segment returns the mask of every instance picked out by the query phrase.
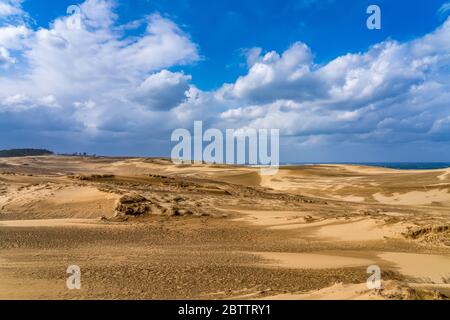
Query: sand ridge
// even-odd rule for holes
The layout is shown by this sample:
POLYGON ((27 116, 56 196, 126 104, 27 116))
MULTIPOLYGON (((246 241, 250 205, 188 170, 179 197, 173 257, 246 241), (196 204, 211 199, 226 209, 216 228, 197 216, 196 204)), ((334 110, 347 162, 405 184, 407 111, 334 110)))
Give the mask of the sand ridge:
POLYGON ((450 295, 446 270, 450 270, 450 194, 446 185, 448 170, 421 170, 407 171, 347 165, 322 165, 282 167, 275 176, 261 176, 257 168, 196 163, 192 165, 173 165, 168 159, 63 157, 62 156, 0 159, 0 274, 4 293, 0 298, 73 299, 186 299, 272 298, 281 299, 405 299, 440 298, 450 295), (66 267, 70 264, 79 264, 83 271, 84 286, 80 292, 68 292, 65 288, 66 267), (381 266, 386 290, 378 292, 366 289, 367 267, 373 264, 381 266))

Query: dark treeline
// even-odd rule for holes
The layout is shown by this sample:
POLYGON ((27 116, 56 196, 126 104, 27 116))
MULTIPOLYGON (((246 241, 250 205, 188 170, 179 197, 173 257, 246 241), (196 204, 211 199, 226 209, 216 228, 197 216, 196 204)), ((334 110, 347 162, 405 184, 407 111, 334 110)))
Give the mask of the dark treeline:
POLYGON ((10 150, 0 150, 0 157, 18 157, 33 156, 37 156, 50 155, 54 154, 53 152, 48 150, 42 149, 12 149, 10 150))

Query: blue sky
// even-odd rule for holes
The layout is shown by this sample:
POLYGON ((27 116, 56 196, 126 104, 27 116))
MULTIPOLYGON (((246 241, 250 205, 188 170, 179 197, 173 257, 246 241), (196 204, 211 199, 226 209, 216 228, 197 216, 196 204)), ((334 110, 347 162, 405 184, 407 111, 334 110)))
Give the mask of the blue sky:
POLYGON ((208 125, 220 128, 279 128, 281 133, 281 161, 450 161, 449 48, 450 44, 449 2, 444 0, 415 1, 315 0, 265 0, 217 1, 195 0, 124 1, 90 0, 78 3, 82 10, 82 30, 67 30, 66 8, 75 2, 63 0, 0 0, 0 148, 33 146, 49 148, 61 152, 84 151, 101 154, 122 155, 168 155, 170 151, 170 133, 174 128, 191 127, 194 120, 202 120, 208 125), (382 30, 367 30, 366 7, 376 3, 382 11, 382 30))
MULTIPOLYGON (((169 18, 182 27, 199 46, 202 61, 193 65, 180 68, 193 76, 193 82, 202 90, 218 89, 224 82, 233 82, 237 77, 246 73, 245 62, 242 52, 247 48, 257 47, 281 52, 297 41, 305 42, 313 50, 317 63, 325 63, 343 54, 364 51, 373 44, 391 38, 400 41, 412 39, 423 35, 435 29, 443 21, 437 13, 446 0, 413 1, 407 0, 385 1, 361 0, 287 0, 283 1, 265 0, 229 0, 225 1, 191 0, 130 0, 118 2, 117 10, 120 23, 125 23, 142 18, 146 15, 157 12, 169 18), (380 31, 370 31, 365 26, 368 15, 364 13, 368 6, 375 3, 381 6, 383 27, 380 31)), ((71 0, 28 0, 23 3, 23 7, 35 20, 37 26, 48 27, 49 23, 66 11, 67 7, 78 2, 71 0)))

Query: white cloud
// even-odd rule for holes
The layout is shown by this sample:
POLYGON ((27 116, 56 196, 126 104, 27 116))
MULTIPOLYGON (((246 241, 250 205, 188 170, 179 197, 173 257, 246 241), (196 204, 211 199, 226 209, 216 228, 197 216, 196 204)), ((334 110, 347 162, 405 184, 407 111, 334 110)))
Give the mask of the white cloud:
POLYGON ((6 106, 10 106, 21 105, 26 103, 30 100, 29 99, 26 95, 19 94, 15 94, 17 95, 8 96, 3 99, 2 104, 6 106))
POLYGON ((9 49, 13 49, 18 50, 23 48, 23 40, 29 35, 30 31, 26 26, 22 25, 18 26, 7 26, 0 28, 0 46, 9 49))
POLYGON ((275 97, 279 99, 294 99, 305 94, 308 95, 313 94, 314 88, 302 88, 302 84, 309 85, 313 84, 303 77, 308 75, 313 67, 312 60, 312 55, 310 50, 304 43, 295 43, 281 55, 273 51, 266 53, 263 57, 255 58, 255 52, 252 52, 251 59, 253 63, 247 75, 241 77, 233 84, 226 85, 221 89, 221 93, 225 99, 231 99, 235 98, 256 101, 265 102, 275 97), (272 94, 276 91, 276 96, 272 94))
MULTIPOLYGON (((177 70, 200 59, 197 45, 172 21, 155 13, 131 24, 119 25, 113 1, 88 0, 81 5, 83 18, 80 30, 71 28, 65 16, 55 20, 50 27, 33 30, 21 23, 0 27, 0 116, 0 124, 4 133, 8 129, 32 132, 34 137, 43 135, 47 138, 90 141, 95 146, 120 144, 124 147, 132 141, 138 146, 152 138, 168 139, 167 132, 177 127, 191 127, 193 120, 203 120, 209 125, 221 128, 279 128, 286 139, 296 139, 299 148, 316 144, 361 143, 428 141, 449 140, 450 94, 450 18, 434 31, 418 39, 402 43, 390 40, 374 45, 366 52, 343 55, 324 65, 314 63, 314 55, 306 44, 297 41, 282 53, 255 48, 246 51, 248 72, 233 83, 224 84, 219 90, 206 92, 200 90, 191 84, 191 76, 177 70), (145 33, 134 37, 123 37, 124 30, 146 23, 145 33)), ((288 147, 294 149, 295 145, 291 142, 288 147)))
POLYGON ((438 10, 438 14, 441 16, 446 16, 450 11, 450 2, 447 2, 443 4, 442 5, 438 10))
MULTIPOLYGON (((234 84, 225 84, 216 95, 222 105, 236 106, 221 113, 219 119, 228 121, 228 125, 279 128, 284 136, 318 137, 322 144, 326 136, 330 142, 340 139, 359 142, 389 141, 406 142, 437 138, 436 132, 444 132, 441 128, 448 125, 450 89, 450 18, 443 25, 433 32, 415 40, 404 43, 389 41, 377 44, 364 53, 350 54, 339 57, 323 66, 314 64, 312 55, 307 45, 296 43, 283 53, 270 52, 259 58, 252 57, 252 64, 247 75, 240 77, 234 84)), ((450 136, 441 136, 438 138, 450 140, 450 136)))
POLYGON ((60 107, 56 99, 53 95, 47 95, 37 99, 39 105, 49 107, 60 107))
POLYGON ((24 14, 21 8, 21 0, 0 0, 0 18, 8 17, 11 16, 24 14))
POLYGON ((434 160, 450 155, 444 144, 450 140, 450 104, 450 49, 448 39, 450 35, 450 20, 433 32, 415 40, 403 43, 389 41, 375 45, 366 52, 342 56, 324 65, 315 64, 308 49, 303 44, 295 44, 284 53, 270 52, 261 56, 254 55, 247 74, 239 78, 235 83, 226 84, 216 92, 193 91, 187 102, 175 109, 177 116, 187 126, 199 119, 206 121, 209 125, 220 128, 280 128, 282 136, 282 151, 295 159, 308 159, 309 154, 332 154, 341 158, 328 157, 328 161, 352 161, 352 152, 362 152, 357 160, 364 161, 394 159, 393 161, 434 160))
POLYGON ((148 108, 155 110, 169 110, 177 106, 187 98, 186 94, 190 87, 189 83, 192 78, 181 73, 174 73, 163 69, 161 72, 150 75, 135 91, 134 100, 138 101, 143 105, 148 106, 148 108))
MULTIPOLYGON (((7 25, 3 27, 0 27, 0 67, 6 68, 16 63, 17 59, 13 55, 12 51, 17 50, 23 49, 23 40, 28 36, 29 32, 28 28, 24 25, 7 25)), ((11 9, 7 10, 6 7, 1 8, 6 4, 0 2, 0 18, 1 16, 1 12, 15 12, 11 9)))
POLYGON ((103 0, 93 0, 91 1, 86 1, 80 6, 82 18, 82 23, 84 23, 87 27, 103 29, 109 29, 114 23, 118 16, 113 11, 116 5, 115 1, 103 0))
POLYGON ((16 61, 13 57, 11 57, 9 52, 6 48, 2 47, 0 47, 0 67, 7 67, 10 65, 14 64, 16 61))
POLYGON ((132 38, 124 38, 114 10, 114 2, 103 0, 88 0, 81 5, 82 19, 81 29, 73 28, 66 16, 56 19, 49 28, 34 30, 29 29, 22 24, 0 27, 0 65, 10 65, 15 62, 16 68, 8 73, 6 77, 0 76, 0 112, 6 112, 2 117, 10 117, 15 121, 26 121, 27 117, 35 116, 31 108, 58 108, 52 111, 52 116, 59 118, 63 117, 83 134, 94 135, 102 134, 100 129, 116 131, 112 124, 133 124, 133 128, 122 127, 125 131, 145 127, 144 122, 150 117, 158 117, 159 121, 164 114, 155 115, 151 110, 166 111, 175 107, 185 99, 191 77, 179 72, 168 72, 166 68, 191 63, 199 59, 197 47, 182 30, 171 21, 157 14, 148 16, 145 22, 147 26, 146 32, 140 36, 132 38), (13 116, 11 112, 20 113, 20 117, 13 116))
POLYGON ((254 48, 247 49, 243 52, 246 58, 248 67, 251 67, 259 60, 262 52, 262 48, 258 47, 254 47, 254 48))

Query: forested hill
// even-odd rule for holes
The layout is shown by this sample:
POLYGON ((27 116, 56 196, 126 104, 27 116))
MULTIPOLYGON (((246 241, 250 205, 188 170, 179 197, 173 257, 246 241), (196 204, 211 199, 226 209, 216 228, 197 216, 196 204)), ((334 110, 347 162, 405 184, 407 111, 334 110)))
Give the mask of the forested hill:
POLYGON ((54 152, 48 150, 42 149, 13 149, 9 150, 0 150, 0 157, 16 157, 35 156, 52 155, 53 153, 54 152))

